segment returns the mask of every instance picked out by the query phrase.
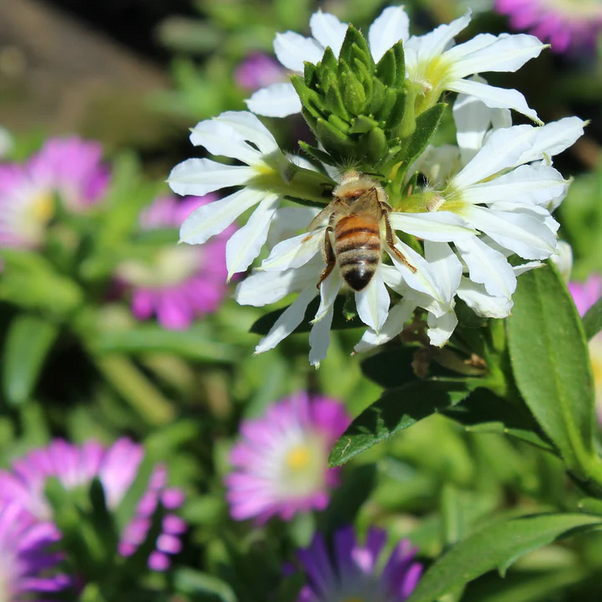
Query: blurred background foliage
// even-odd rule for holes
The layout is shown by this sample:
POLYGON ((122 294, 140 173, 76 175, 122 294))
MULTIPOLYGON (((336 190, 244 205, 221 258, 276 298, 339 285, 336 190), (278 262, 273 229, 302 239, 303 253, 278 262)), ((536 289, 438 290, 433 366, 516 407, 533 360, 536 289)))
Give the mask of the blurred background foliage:
MULTIPOLYGON (((295 599, 294 582, 282 579, 282 569, 299 546, 307 546, 316 527, 326 533, 353 521, 362 532, 375 523, 388 529, 392 541, 409 536, 425 562, 489 522, 533 512, 574 510, 581 496, 556 459, 526 444, 436 416, 363 454, 344 468, 343 483, 324 512, 261 527, 229 520, 222 479, 229 470, 227 455, 242 419, 257 416, 280 397, 305 389, 343 400, 354 417, 379 397, 389 372, 376 370, 369 357, 348 357, 359 330, 334 332, 329 354, 317 372, 306 363, 307 334, 296 334, 265 355, 252 356, 258 337, 249 330, 263 312, 226 299, 218 311, 183 330, 167 330, 154 320, 138 321, 130 311, 128 297, 112 295, 113 274, 119 263, 134 256, 145 260, 177 239, 175 228, 151 237, 137 228, 140 211, 168 189, 163 181, 173 165, 191 155, 186 128, 226 110, 242 110, 251 91, 235 79, 236 70, 252 53, 272 54, 273 33, 291 30, 306 33, 309 15, 319 7, 361 27, 370 23, 384 4, 376 0, 334 0, 317 4, 308 0, 111 0, 103 2, 6 0, 0 5, 0 120, 15 142, 4 160, 24 161, 50 136, 75 134, 102 142, 113 177, 101 210, 70 226, 79 238, 76 248, 59 234, 42 255, 6 253, 0 284, 0 330, 3 347, 0 417, 0 461, 4 467, 28 450, 60 436, 77 443, 93 438, 108 444, 123 434, 142 442, 168 465, 171 482, 185 491, 187 500, 180 514, 191 525, 168 581, 160 587, 180 597, 156 599, 254 602, 295 599)), ((584 138, 556 162, 559 170, 576 178, 560 211, 561 236, 573 246, 575 279, 602 271, 602 170, 598 156, 602 133, 602 62, 598 56, 561 56, 547 52, 516 74, 490 77, 493 84, 520 89, 545 122, 574 114, 591 120, 584 138)), ((602 535, 595 534, 542 548, 520 559, 504 580, 491 572, 470 585, 461 599, 468 602, 514 602, 599 599, 602 564, 602 535)), ((484 31, 496 34, 507 30, 507 21, 486 1, 409 0, 405 3, 416 34, 453 19, 470 6, 477 13, 464 37, 484 31)), ((300 120, 270 121, 281 145, 292 151, 309 133, 300 120)), ((451 123, 438 134, 440 142, 453 142, 451 123)))

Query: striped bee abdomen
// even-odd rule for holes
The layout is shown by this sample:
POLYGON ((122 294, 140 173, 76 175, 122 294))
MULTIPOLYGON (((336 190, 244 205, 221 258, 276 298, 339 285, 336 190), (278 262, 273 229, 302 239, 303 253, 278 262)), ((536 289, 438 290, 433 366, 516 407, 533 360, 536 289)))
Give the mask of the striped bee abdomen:
POLYGON ((334 229, 334 250, 338 266, 342 277, 353 290, 360 291, 366 287, 376 271, 381 260, 381 240, 379 222, 373 215, 360 214, 351 215, 340 218, 334 229))

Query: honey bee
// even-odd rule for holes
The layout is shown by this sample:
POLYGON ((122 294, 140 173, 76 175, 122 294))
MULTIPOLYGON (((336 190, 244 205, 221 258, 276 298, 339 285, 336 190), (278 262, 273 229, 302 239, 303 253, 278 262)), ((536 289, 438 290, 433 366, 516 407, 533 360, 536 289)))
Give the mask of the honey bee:
POLYGON ((321 275, 317 287, 323 282, 337 265, 345 282, 356 292, 362 291, 369 283, 376 272, 381 261, 382 249, 381 224, 384 224, 385 240, 390 249, 407 265, 406 259, 394 246, 394 235, 387 215, 392 210, 385 190, 375 178, 353 171, 345 173, 340 183, 333 191, 333 199, 329 205, 315 217, 308 227, 310 231, 316 228, 328 217, 322 251, 326 266, 321 275))

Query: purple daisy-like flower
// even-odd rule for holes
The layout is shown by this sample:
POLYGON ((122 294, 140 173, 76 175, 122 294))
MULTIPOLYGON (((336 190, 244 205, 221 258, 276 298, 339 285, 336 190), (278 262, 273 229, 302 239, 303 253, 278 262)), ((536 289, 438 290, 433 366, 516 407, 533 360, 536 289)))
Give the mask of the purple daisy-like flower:
POLYGON ((496 0, 495 8, 498 13, 508 15, 511 27, 516 30, 528 30, 542 41, 549 42, 553 51, 563 54, 569 50, 585 49, 590 51, 595 47, 598 36, 602 30, 602 6, 598 0, 496 0))
POLYGON ((407 599, 416 586, 422 572, 422 565, 414 561, 415 551, 408 540, 402 540, 392 551, 383 569, 379 559, 385 546, 387 535, 385 531, 377 528, 370 528, 363 545, 359 543, 353 527, 346 527, 336 532, 333 539, 331 553, 322 535, 316 534, 309 548, 299 552, 299 558, 307 578, 307 582, 300 594, 297 602, 344 602, 348 601, 393 602, 401 602, 407 599))
MULTIPOLYGON (((103 486, 106 503, 109 510, 117 508, 125 496, 135 479, 144 456, 144 447, 126 438, 121 438, 108 448, 94 441, 88 441, 79 446, 60 440, 54 440, 48 447, 34 450, 12 463, 11 470, 0 470, 0 504, 15 503, 40 521, 52 521, 52 510, 44 495, 47 479, 54 477, 68 490, 88 486, 96 476, 103 486)), ((167 471, 163 465, 157 465, 153 470, 146 489, 137 506, 135 515, 121 535, 119 553, 124 556, 132 555, 146 539, 151 525, 151 519, 159 503, 169 510, 177 509, 183 502, 183 495, 179 490, 167 487, 167 471)), ((175 514, 169 513, 163 519, 163 529, 156 542, 156 548, 149 558, 149 566, 154 570, 164 570, 169 564, 168 554, 178 553, 180 546, 179 537, 185 529, 185 524, 175 514)))
POLYGON ((23 164, 8 164, 0 166, 0 247, 11 247, 32 248, 43 244, 47 225, 55 215, 57 196, 65 209, 76 213, 84 211, 102 198, 106 191, 109 179, 109 170, 101 163, 102 149, 99 143, 73 137, 65 139, 49 139, 41 149, 23 164))
MULTIPOLYGON (((132 287, 132 311, 137 319, 146 320, 155 315, 162 326, 168 329, 184 329, 190 326, 193 319, 217 311, 227 292, 225 250, 227 240, 233 233, 235 227, 231 227, 202 247, 166 245, 160 248, 151 260, 146 263, 136 260, 124 262, 117 270, 118 279, 132 287)), ((174 232, 196 208, 216 200, 217 196, 209 194, 203 197, 187 197, 180 201, 170 196, 160 197, 140 215, 141 229, 148 230, 174 227, 174 232)))
MULTIPOLYGON (((579 313, 582 317, 602 296, 602 276, 593 273, 584 283, 574 282, 569 282, 568 287, 574 300, 579 313)), ((602 333, 599 333, 590 340, 588 344, 594 379, 596 404, 599 422, 602 424, 602 333)))
POLYGON ((332 446, 348 426, 350 419, 342 403, 325 397, 311 395, 301 391, 270 406, 263 417, 244 421, 240 429, 243 439, 232 448, 230 461, 234 469, 225 479, 231 516, 238 521, 253 518, 262 524, 275 515, 289 521, 295 514, 313 509, 323 510, 328 504, 330 490, 339 483, 339 469, 329 469, 326 462, 332 446))
POLYGON ((17 504, 0 502, 0 599, 7 602, 19 602, 23 600, 40 600, 40 596, 46 593, 59 591, 70 585, 70 580, 66 575, 52 572, 61 560, 61 555, 48 549, 57 539, 56 529, 52 523, 38 521, 17 504))
POLYGON ((268 55, 260 52, 252 52, 238 66, 234 72, 234 78, 237 84, 242 88, 248 91, 254 91, 267 86, 280 82, 288 81, 288 76, 286 71, 275 59, 268 55))

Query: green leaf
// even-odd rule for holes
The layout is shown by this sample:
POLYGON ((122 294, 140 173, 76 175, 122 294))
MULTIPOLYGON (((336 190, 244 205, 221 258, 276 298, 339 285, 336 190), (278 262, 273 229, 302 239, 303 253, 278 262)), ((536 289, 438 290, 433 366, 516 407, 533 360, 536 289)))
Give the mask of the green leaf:
POLYGON ((145 324, 127 330, 111 331, 101 331, 94 334, 90 343, 94 350, 101 354, 116 353, 137 354, 144 354, 156 352, 163 352, 170 353, 193 360, 212 363, 234 361, 238 356, 237 350, 233 347, 216 340, 217 335, 211 333, 202 325, 196 325, 185 331, 179 331, 167 330, 155 324, 145 324))
POLYGON ((387 349, 366 358, 361 363, 361 368, 364 375, 375 382, 382 387, 387 388, 399 387, 407 383, 418 380, 411 365, 414 359, 414 353, 418 347, 403 346, 403 347, 392 349, 387 349))
POLYGON ((329 457, 330 467, 343 465, 356 455, 408 428, 424 418, 448 408, 458 403, 468 395, 471 390, 462 382, 420 381, 409 383, 401 387, 387 391, 373 404, 361 413, 351 424, 337 442, 329 457))
POLYGON ((404 141, 403 149, 397 160, 403 160, 409 166, 425 149, 431 140, 438 128, 447 105, 443 103, 438 103, 422 113, 416 119, 416 126, 414 131, 410 137, 404 141))
POLYGON ((339 69, 342 61, 351 65, 354 59, 359 59, 372 71, 375 67, 374 62, 367 42, 362 34, 351 24, 347 30, 339 55, 339 69))
POLYGON ((192 595, 201 593, 206 594, 212 594, 218 602, 237 602, 237 598, 234 592, 227 583, 214 576, 193 569, 188 567, 181 567, 174 574, 174 581, 176 589, 182 593, 192 595))
POLYGON ((8 401, 14 404, 20 404, 30 399, 37 382, 42 367, 47 356, 59 333, 59 328, 54 324, 37 317, 28 315, 18 315, 12 321, 9 328, 4 349, 3 391, 8 401))
POLYGON ((522 396, 543 430, 559 450, 568 468, 585 481, 598 462, 594 447, 594 386, 587 344, 581 321, 568 290, 555 269, 548 265, 522 275, 519 279, 512 316, 506 321, 511 362, 516 382, 522 396))
POLYGON ((504 434, 522 440, 552 453, 556 453, 554 446, 542 431, 532 415, 522 406, 501 398, 488 389, 480 388, 456 406, 443 412, 446 416, 466 426, 469 431, 476 432, 504 434))
POLYGON ((575 531, 600 527, 602 521, 594 517, 568 513, 566 514, 548 514, 528 516, 499 522, 484 528, 456 545, 434 563, 420 580, 407 602, 431 602, 484 574, 496 568, 503 574, 507 568, 521 556, 540 547, 551 543, 560 537, 569 535, 575 531))
POLYGON ((583 318, 583 325, 586 337, 588 340, 592 338, 602 330, 602 297, 587 311, 583 318))

